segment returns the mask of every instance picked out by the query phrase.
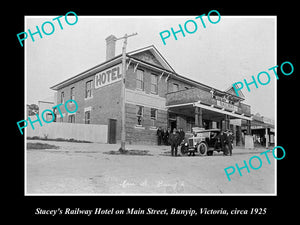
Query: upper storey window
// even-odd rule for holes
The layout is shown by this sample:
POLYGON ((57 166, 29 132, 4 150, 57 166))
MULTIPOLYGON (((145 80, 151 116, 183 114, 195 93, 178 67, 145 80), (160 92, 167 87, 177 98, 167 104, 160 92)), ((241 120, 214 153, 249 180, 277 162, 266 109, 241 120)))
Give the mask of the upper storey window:
POLYGON ((144 90, 144 71, 139 69, 137 69, 136 80, 136 89, 140 90, 144 90))
POLYGON ((151 74, 151 93, 154 94, 158 94, 158 76, 154 74, 151 74))

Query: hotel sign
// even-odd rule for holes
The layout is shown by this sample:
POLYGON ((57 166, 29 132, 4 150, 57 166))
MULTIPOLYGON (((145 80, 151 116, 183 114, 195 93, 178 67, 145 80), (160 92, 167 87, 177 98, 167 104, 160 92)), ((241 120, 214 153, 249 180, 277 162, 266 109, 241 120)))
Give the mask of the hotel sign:
POLYGON ((251 125, 251 129, 264 129, 264 127, 259 125, 251 125))
POLYGON ((120 81, 122 78, 122 64, 118 64, 118 65, 97 73, 96 75, 95 73, 95 89, 111 84, 120 81))
POLYGON ((215 100, 217 101, 217 105, 223 108, 234 111, 238 111, 239 108, 236 106, 219 100, 215 100))

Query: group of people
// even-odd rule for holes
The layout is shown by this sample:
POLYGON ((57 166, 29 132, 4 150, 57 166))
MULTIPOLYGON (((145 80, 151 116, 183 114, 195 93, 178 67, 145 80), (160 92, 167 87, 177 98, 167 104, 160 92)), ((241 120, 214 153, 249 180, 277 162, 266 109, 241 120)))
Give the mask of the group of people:
POLYGON ((166 129, 162 129, 160 126, 157 131, 157 135, 158 145, 162 145, 162 144, 171 146, 171 152, 172 156, 177 156, 178 147, 184 139, 185 137, 185 133, 182 128, 179 128, 178 130, 175 128, 174 127, 172 133, 170 128, 166 129))
POLYGON ((260 144, 260 145, 265 146, 266 144, 266 138, 263 136, 258 136, 254 142, 260 144))
MULTIPOLYGON (((182 128, 177 129, 175 127, 172 132, 170 128, 166 129, 162 129, 160 126, 157 131, 157 137, 158 145, 162 145, 162 144, 171 146, 171 155, 173 156, 177 156, 178 148, 178 147, 182 142, 185 138, 185 133, 182 128)), ((215 144, 214 148, 217 149, 218 147, 218 143, 219 143, 224 155, 232 155, 233 143, 233 138, 234 140, 233 133, 229 130, 225 130, 227 131, 221 131, 218 135, 218 136, 213 137, 220 141, 220 142, 216 141, 215 144), (226 145, 228 146, 226 149, 226 145)))
MULTIPOLYGON (((232 153, 233 146, 232 142, 233 144, 233 133, 229 130, 225 130, 227 131, 221 131, 220 136, 219 136, 221 144, 221 148, 223 152, 224 155, 230 155, 231 157, 232 153), (225 148, 226 143, 228 145, 228 149, 225 148)), ((215 148, 217 143, 217 141, 215 144, 215 148)))
POLYGON ((170 128, 164 129, 166 128, 162 129, 160 126, 157 130, 157 139, 158 145, 169 145, 168 142, 169 134, 171 133, 171 129, 170 128))

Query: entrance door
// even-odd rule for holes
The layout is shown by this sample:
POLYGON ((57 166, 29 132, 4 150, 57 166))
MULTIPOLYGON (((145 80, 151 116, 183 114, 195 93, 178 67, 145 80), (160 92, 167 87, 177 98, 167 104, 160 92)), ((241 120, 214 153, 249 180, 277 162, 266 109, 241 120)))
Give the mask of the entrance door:
POLYGON ((116 132, 117 120, 115 119, 109 119, 108 124, 108 143, 111 144, 116 144, 116 132))
POLYGON ((171 132, 173 132, 173 129, 178 127, 177 126, 176 120, 170 120, 170 124, 171 132))

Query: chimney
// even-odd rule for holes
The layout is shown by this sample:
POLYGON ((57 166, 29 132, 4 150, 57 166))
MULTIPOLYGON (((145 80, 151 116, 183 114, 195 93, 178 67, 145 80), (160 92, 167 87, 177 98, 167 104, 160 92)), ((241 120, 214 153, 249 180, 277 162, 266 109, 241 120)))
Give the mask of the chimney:
POLYGON ((106 61, 110 60, 111 58, 115 57, 115 53, 116 37, 113 35, 108 36, 105 40, 106 40, 106 61))

